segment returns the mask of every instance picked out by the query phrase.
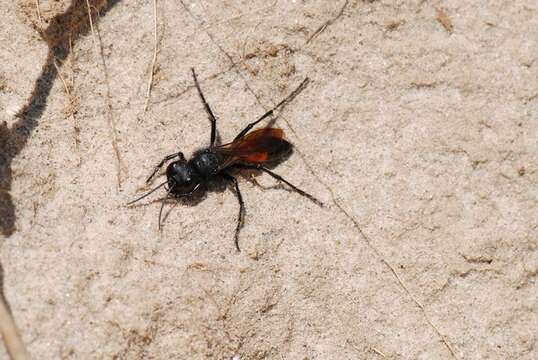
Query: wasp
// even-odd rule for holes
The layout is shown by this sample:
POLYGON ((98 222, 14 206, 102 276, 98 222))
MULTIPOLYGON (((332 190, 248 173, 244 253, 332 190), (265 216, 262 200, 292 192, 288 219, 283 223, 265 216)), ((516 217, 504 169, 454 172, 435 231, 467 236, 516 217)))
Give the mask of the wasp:
POLYGON ((276 163, 292 151, 292 144, 284 138, 284 131, 279 128, 268 127, 252 130, 257 124, 273 115, 275 111, 290 101, 305 88, 309 81, 308 77, 288 96, 270 110, 265 113, 256 120, 250 123, 230 142, 223 144, 217 144, 217 133, 216 118, 203 94, 194 69, 191 69, 195 86, 211 123, 210 146, 195 151, 191 159, 187 160, 181 151, 167 156, 156 166, 145 183, 149 183, 163 166, 168 163, 166 170, 166 180, 158 186, 127 204, 128 206, 145 198, 160 188, 165 187, 167 194, 161 205, 158 218, 158 226, 160 230, 162 213, 166 199, 175 198, 189 197, 200 191, 206 191, 210 182, 221 179, 233 185, 239 205, 239 212, 234 236, 235 246, 238 252, 240 251, 239 242, 239 234, 244 222, 245 206, 237 179, 234 175, 234 171, 241 170, 254 170, 266 173, 277 180, 285 184, 293 191, 312 201, 319 206, 323 206, 322 202, 308 193, 302 190, 268 168, 267 165, 276 163))

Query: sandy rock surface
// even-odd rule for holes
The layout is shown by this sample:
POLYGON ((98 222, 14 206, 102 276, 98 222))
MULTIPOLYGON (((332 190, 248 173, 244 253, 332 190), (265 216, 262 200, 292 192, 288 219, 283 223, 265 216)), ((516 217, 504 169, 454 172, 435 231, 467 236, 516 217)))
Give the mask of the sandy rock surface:
POLYGON ((153 1, 90 1, 93 17, 90 27, 86 1, 0 1, 0 247, 3 291, 30 352, 35 358, 212 359, 538 359, 538 5, 535 0, 495 1, 335 1, 157 0, 157 43, 153 1), (273 170, 323 201, 323 209, 264 175, 239 177, 248 214, 240 238, 242 253, 236 253, 233 242, 238 205, 232 190, 213 191, 196 203, 166 206, 163 232, 156 230, 160 194, 131 208, 124 204, 149 188, 143 182, 161 157, 182 149, 188 155, 209 142, 209 123, 192 81, 190 67, 196 68, 206 97, 218 119, 219 135, 224 143, 291 92, 307 75, 311 81, 305 90, 279 113, 276 122, 296 148, 292 156, 273 170), (153 67, 152 90, 146 107, 147 84, 153 67))

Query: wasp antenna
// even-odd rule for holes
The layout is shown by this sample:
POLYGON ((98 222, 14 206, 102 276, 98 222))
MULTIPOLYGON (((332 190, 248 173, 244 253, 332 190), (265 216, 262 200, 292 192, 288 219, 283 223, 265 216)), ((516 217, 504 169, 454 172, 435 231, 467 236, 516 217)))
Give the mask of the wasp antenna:
POLYGON ((130 202, 125 205, 128 206, 129 206, 143 199, 151 194, 160 188, 167 184, 167 180, 145 194, 130 202))
POLYGON ((166 196, 162 201, 159 213, 158 220, 158 228, 160 232, 161 230, 161 221, 163 209, 166 202, 170 197, 170 192, 171 190, 169 189, 166 196))
POLYGON ((161 205, 158 218, 158 230, 161 231, 161 222, 162 214, 165 202, 168 198, 168 196, 162 201, 161 205))

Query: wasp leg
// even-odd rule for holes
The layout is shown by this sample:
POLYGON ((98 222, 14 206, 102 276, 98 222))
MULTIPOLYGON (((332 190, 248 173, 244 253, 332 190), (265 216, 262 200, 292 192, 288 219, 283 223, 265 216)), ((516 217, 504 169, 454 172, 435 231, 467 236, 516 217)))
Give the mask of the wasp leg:
POLYGON ((163 165, 167 162, 177 157, 178 157, 183 160, 185 160, 185 158, 182 152, 178 152, 180 153, 175 153, 167 156, 156 166, 155 167, 152 173, 148 178, 145 183, 149 183, 151 180, 163 165))
POLYGON ((279 108, 295 98, 306 86, 309 80, 307 77, 293 92, 279 103, 272 109, 268 111, 255 121, 249 124, 235 137, 234 141, 235 141, 242 137, 247 133, 257 124, 266 118, 270 116, 279 108))
POLYGON ((244 222, 245 212, 245 207, 244 203, 239 187, 237 179, 233 176, 228 174, 223 174, 223 177, 233 182, 235 190, 236 195, 239 203, 239 211, 237 225, 235 231, 234 239, 236 248, 238 252, 240 252, 239 241, 239 234, 244 222))
POLYGON ((203 94, 198 81, 194 68, 191 68, 192 73, 195 85, 198 91, 198 93, 201 99, 205 109, 209 117, 210 122, 211 122, 210 145, 212 148, 215 144, 216 138, 216 118, 213 113, 203 94))
POLYGON ((237 168, 248 169, 259 170, 264 172, 268 174, 277 180, 282 182, 289 186, 292 190, 307 198, 322 208, 324 205, 322 202, 310 194, 300 189, 286 180, 284 178, 261 165, 238 164, 233 166, 237 168))

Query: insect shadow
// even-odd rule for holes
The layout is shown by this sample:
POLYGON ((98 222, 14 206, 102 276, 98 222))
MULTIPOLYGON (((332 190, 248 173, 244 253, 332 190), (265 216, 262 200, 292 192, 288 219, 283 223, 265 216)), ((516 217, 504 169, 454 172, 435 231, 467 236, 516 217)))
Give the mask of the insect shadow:
POLYGON ((174 153, 164 157, 145 182, 149 184, 161 168, 168 163, 166 170, 166 180, 151 190, 127 204, 129 206, 147 197, 159 189, 164 188, 166 192, 165 198, 160 200, 161 204, 158 219, 158 226, 161 230, 163 207, 171 198, 186 204, 194 205, 204 199, 208 191, 223 191, 227 186, 232 185, 239 204, 238 218, 234 236, 236 249, 240 252, 239 241, 239 234, 244 222, 245 206, 236 176, 240 172, 246 171, 263 172, 284 184, 291 190, 323 207, 323 203, 313 196, 292 184, 271 170, 277 165, 291 155, 293 147, 291 143, 284 139, 284 132, 281 128, 267 127, 251 131, 261 121, 272 116, 274 111, 288 103, 304 89, 308 83, 308 77, 287 97, 256 120, 248 124, 231 142, 223 144, 217 144, 217 136, 216 119, 201 90, 195 71, 191 69, 194 82, 211 124, 210 139, 210 146, 196 150, 191 159, 187 160, 182 152, 174 153))

